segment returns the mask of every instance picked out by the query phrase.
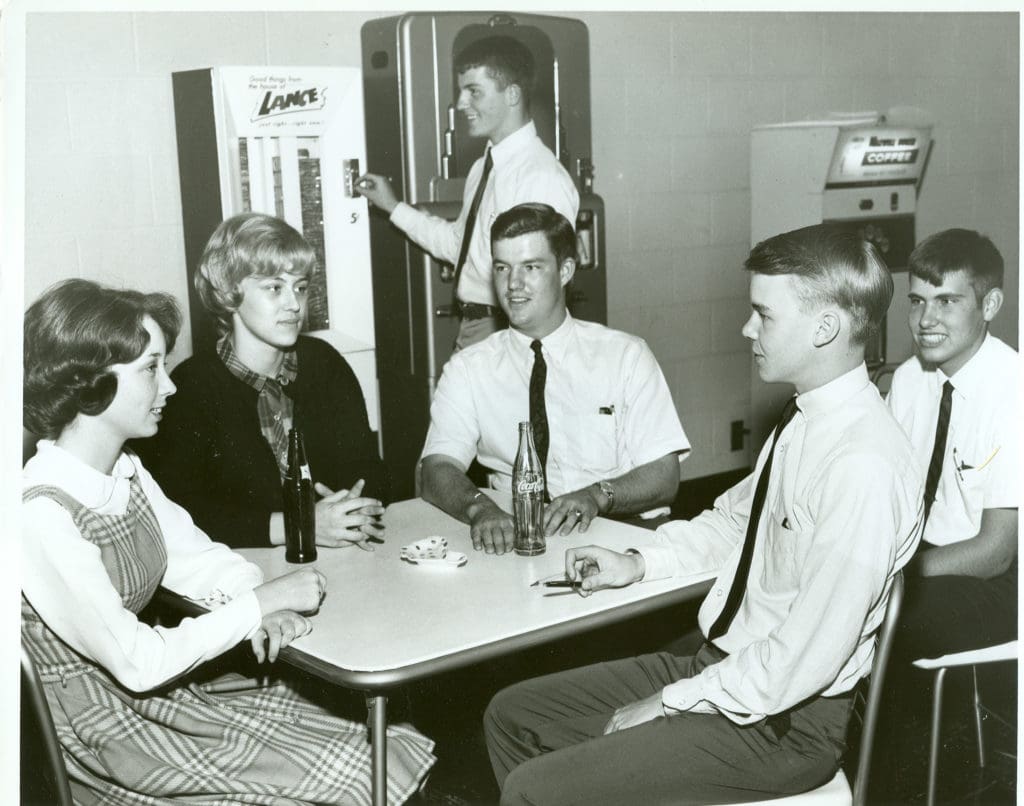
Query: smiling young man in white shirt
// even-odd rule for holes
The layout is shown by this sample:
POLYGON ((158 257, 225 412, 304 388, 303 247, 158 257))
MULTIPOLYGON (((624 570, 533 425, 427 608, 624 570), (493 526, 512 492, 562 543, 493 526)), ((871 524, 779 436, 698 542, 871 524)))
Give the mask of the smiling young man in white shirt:
POLYGON ((721 569, 698 614, 705 642, 692 658, 660 653, 593 665, 520 683, 497 694, 485 714, 485 737, 504 804, 729 803, 804 792, 832 778, 842 755, 855 685, 871 671, 875 636, 885 609, 893 576, 916 547, 922 485, 909 444, 867 375, 863 347, 879 325, 892 296, 892 277, 871 246, 854 235, 819 225, 780 235, 758 244, 748 259, 752 313, 743 329, 763 381, 794 383, 796 392, 773 439, 764 445, 753 474, 718 498, 713 508, 694 519, 662 525, 652 544, 625 555, 592 545, 566 551, 566 574, 581 583, 583 594, 643 581, 721 569))
POLYGON ((1009 641, 1017 637, 1017 559, 1019 483, 1019 354, 987 331, 1002 306, 1003 259, 991 241, 973 230, 951 229, 929 236, 910 256, 909 325, 917 352, 896 370, 888 398, 889 407, 910 438, 922 473, 935 476, 920 550, 909 567, 907 593, 895 649, 905 659, 932 657, 1009 641), (940 413, 947 383, 948 406, 944 441, 938 438, 940 413))
MULTIPOLYGON (((457 108, 467 119, 470 137, 486 137, 493 168, 482 192, 464 264, 456 290, 461 319, 455 348, 462 349, 487 337, 506 324, 491 283, 490 229, 498 214, 520 203, 537 202, 549 204, 574 225, 579 208, 579 194, 569 174, 538 136, 529 109, 535 69, 533 57, 527 47, 509 36, 493 36, 474 41, 458 54, 455 64, 459 89, 457 108)), ((462 211, 453 222, 426 213, 398 200, 387 178, 369 172, 357 181, 361 194, 390 215, 390 221, 418 245, 442 261, 457 264, 471 206, 484 172, 487 153, 470 168, 465 185, 462 211)))
POLYGON ((572 223, 548 205, 524 203, 499 215, 492 229, 494 286, 511 326, 454 355, 446 364, 431 406, 431 421, 421 459, 422 497, 470 525, 474 548, 501 554, 513 548, 513 517, 476 488, 465 472, 475 457, 490 473, 491 487, 510 492, 512 468, 518 445, 518 422, 531 420, 530 393, 534 369, 539 357, 546 363, 544 398, 550 443, 546 464, 546 483, 552 500, 545 508, 546 533, 585 531, 596 515, 634 515, 672 503, 678 491, 680 458, 690 450, 664 377, 650 348, 639 337, 595 323, 574 319, 567 311, 564 290, 576 270, 576 243, 572 223))

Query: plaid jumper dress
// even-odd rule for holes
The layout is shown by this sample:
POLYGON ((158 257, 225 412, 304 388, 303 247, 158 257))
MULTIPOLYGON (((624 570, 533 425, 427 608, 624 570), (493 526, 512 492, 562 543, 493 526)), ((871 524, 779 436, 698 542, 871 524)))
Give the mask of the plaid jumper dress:
MULTIPOLYGON (((214 693, 186 680, 141 695, 122 688, 102 667, 76 652, 43 623, 29 601, 22 597, 22 639, 43 683, 65 758, 75 803, 129 806, 172 803, 207 804, 367 804, 371 802, 370 749, 365 726, 333 716, 282 685, 214 693)), ((132 477, 129 505, 124 515, 99 515, 55 486, 37 486, 23 492, 24 502, 43 496, 60 504, 70 515, 83 537, 99 547, 104 566, 125 607, 137 614, 151 599, 167 567, 167 555, 158 522, 136 477, 132 477)), ((410 729, 394 726, 388 728, 388 802, 401 802, 410 796, 433 762, 433 742, 410 729)))

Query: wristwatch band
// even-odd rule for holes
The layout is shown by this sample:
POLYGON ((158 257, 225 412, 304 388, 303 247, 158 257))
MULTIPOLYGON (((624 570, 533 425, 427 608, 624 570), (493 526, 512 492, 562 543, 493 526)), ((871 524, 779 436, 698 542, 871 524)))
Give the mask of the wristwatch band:
POLYGON ((610 482, 606 480, 602 480, 598 482, 599 489, 604 493, 608 500, 607 508, 604 514, 610 514, 614 508, 614 501, 615 493, 614 488, 610 482))

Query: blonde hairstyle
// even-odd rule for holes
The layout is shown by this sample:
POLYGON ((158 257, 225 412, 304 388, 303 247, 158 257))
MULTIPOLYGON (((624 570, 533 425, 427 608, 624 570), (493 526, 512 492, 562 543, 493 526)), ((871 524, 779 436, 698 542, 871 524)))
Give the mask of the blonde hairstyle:
POLYGON ((798 296, 804 309, 825 304, 836 304, 849 314, 852 324, 851 341, 861 345, 867 344, 877 333, 890 304, 894 285, 889 269, 872 244, 854 233, 833 225, 818 224, 778 235, 758 243, 751 252, 744 265, 748 271, 768 275, 791 275, 799 279, 798 296))
POLYGON ((285 272, 307 277, 313 273, 318 261, 314 250, 298 231, 279 218, 259 213, 243 213, 223 221, 212 234, 204 249, 194 280, 195 288, 205 308, 217 319, 218 327, 222 332, 230 329, 231 316, 241 303, 242 297, 240 283, 248 277, 275 277, 285 272))

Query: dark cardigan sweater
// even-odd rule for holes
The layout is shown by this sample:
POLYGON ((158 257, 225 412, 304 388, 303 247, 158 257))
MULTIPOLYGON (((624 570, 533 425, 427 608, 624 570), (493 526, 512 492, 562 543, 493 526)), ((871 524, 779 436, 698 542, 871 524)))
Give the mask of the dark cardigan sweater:
MULTIPOLYGON (((157 436, 135 441, 132 445, 166 494, 190 513, 197 525, 215 540, 233 547, 269 546, 269 515, 281 510, 281 482, 277 464, 259 426, 256 391, 230 373, 212 347, 184 361, 171 375, 178 391, 168 399, 157 436)), ((315 338, 300 336, 297 343, 298 375, 285 389, 294 402, 294 424, 301 430, 313 479, 334 490, 350 488, 360 477, 366 480, 364 494, 387 501, 389 483, 386 469, 379 457, 376 438, 369 428, 365 402, 352 368, 332 347, 315 338)))

